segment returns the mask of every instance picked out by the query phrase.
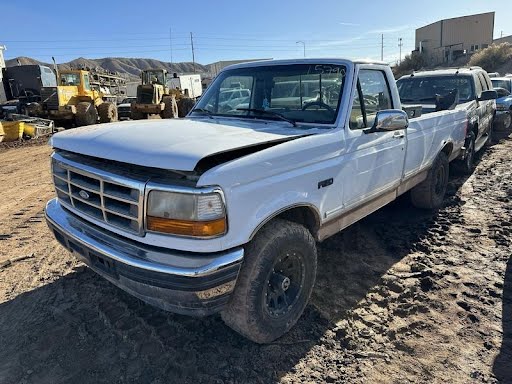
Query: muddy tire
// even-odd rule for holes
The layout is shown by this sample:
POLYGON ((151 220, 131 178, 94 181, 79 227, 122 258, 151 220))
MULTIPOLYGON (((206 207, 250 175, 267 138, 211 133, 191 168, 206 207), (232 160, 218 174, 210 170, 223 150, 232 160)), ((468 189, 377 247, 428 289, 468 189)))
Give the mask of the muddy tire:
POLYGON ((132 110, 131 113, 131 119, 134 120, 138 120, 145 119, 147 118, 146 114, 143 113, 139 111, 136 111, 132 110))
POLYGON ((190 98, 181 98, 178 102, 178 116, 181 118, 186 116, 194 106, 195 102, 190 98))
POLYGON ((75 124, 77 126, 85 126, 89 125, 96 124, 98 119, 98 114, 96 109, 94 105, 88 102, 79 102, 76 107, 75 124))
POLYGON ((447 155, 441 151, 437 157, 433 165, 429 171, 426 179, 411 190, 411 200, 413 205, 419 208, 428 209, 436 209, 442 206, 447 186, 449 174, 449 164, 447 155))
POLYGON ((101 123, 107 123, 114 122, 118 120, 118 113, 116 105, 110 102, 104 102, 98 106, 98 111, 100 122, 101 123))
POLYGON ((456 173, 466 175, 470 175, 473 171, 475 152, 475 135, 471 131, 469 136, 466 140, 465 146, 467 149, 466 153, 466 157, 462 160, 457 160, 452 163, 453 169, 456 173))
POLYGON ((162 101, 164 104, 164 108, 161 113, 160 115, 162 119, 177 118, 178 116, 178 106, 175 97, 171 96, 167 96, 162 99, 162 101))
POLYGON ((240 334, 257 343, 269 343, 286 333, 293 327, 302 314, 311 294, 316 277, 317 257, 316 244, 310 232, 302 225, 280 219, 276 219, 264 226, 255 237, 245 248, 245 260, 239 275, 236 287, 226 309, 221 312, 222 318, 227 325, 240 334))
POLYGON ((485 143, 485 146, 488 147, 492 146, 493 142, 494 143, 493 139, 494 125, 494 118, 493 118, 490 124, 488 134, 487 139, 485 143))

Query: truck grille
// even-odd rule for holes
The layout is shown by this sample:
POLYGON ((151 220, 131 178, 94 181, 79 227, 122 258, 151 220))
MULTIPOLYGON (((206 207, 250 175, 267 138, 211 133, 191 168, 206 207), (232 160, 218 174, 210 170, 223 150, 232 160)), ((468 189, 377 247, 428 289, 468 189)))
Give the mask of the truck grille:
POLYGON ((73 162, 58 154, 54 154, 52 158, 52 170, 53 180, 58 199, 63 206, 123 230, 139 235, 143 235, 143 193, 144 183, 111 173, 91 168, 86 165, 73 162))
POLYGON ((43 87, 41 90, 41 99, 43 106, 45 106, 47 110, 58 110, 59 104, 57 87, 43 87))

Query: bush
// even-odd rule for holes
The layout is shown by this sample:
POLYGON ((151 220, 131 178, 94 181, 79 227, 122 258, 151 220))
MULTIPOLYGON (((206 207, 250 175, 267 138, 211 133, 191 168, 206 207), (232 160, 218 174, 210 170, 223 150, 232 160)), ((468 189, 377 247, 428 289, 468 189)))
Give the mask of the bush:
POLYGON ((393 71, 396 79, 402 76, 410 73, 416 70, 418 70, 426 66, 426 60, 423 54, 416 52, 414 52, 410 55, 406 55, 404 59, 401 61, 400 65, 394 66, 393 71))
POLYGON ((500 44, 493 44, 487 48, 473 54, 469 62, 469 66, 479 66, 488 72, 495 72, 497 69, 508 61, 512 60, 512 45, 508 43, 504 43, 500 44))

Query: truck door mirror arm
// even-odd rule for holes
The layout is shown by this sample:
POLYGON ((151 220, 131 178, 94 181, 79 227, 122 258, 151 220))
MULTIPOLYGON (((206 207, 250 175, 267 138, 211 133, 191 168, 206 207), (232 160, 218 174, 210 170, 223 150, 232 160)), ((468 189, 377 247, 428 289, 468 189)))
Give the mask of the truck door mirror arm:
POLYGON ((401 110, 396 110, 392 109, 390 110, 386 110, 378 111, 373 125, 372 127, 362 131, 366 134, 374 133, 379 132, 386 132, 405 129, 408 127, 408 118, 407 113, 401 110))

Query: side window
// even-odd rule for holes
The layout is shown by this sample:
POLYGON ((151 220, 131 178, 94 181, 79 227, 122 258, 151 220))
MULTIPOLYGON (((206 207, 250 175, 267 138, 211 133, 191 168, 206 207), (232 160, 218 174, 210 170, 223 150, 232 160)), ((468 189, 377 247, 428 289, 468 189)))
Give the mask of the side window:
POLYGON ((479 97, 481 94, 483 90, 483 88, 480 80, 476 73, 473 76, 473 78, 475 82, 476 93, 476 97, 479 97))
POLYGON ((384 72, 376 70, 361 70, 359 73, 357 88, 357 94, 354 99, 349 122, 349 128, 354 129, 370 128, 373 125, 378 111, 382 110, 393 109, 390 91, 384 72))

